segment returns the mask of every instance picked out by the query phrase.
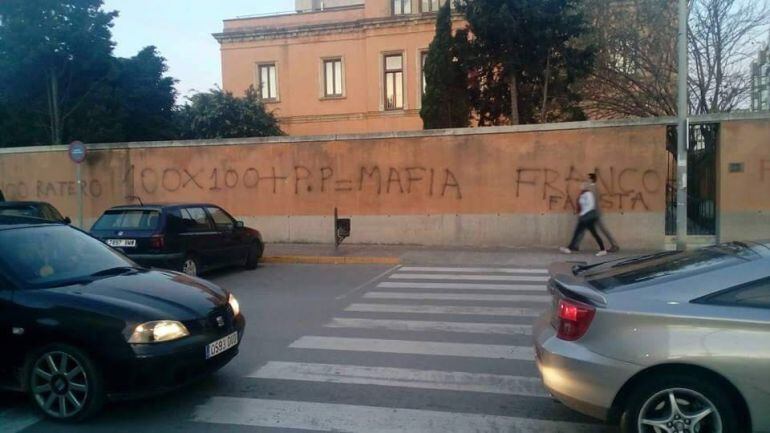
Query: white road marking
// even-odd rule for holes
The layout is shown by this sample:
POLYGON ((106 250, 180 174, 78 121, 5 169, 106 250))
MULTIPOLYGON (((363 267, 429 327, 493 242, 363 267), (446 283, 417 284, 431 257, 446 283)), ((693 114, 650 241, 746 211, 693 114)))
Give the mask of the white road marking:
POLYGON ((28 408, 13 408, 0 411, 0 432, 5 433, 17 433, 39 422, 40 418, 34 414, 32 410, 28 408))
POLYGON ((536 317, 540 315, 543 310, 528 308, 490 307, 468 306, 454 306, 420 305, 384 304, 374 304, 354 303, 347 307, 344 311, 363 312, 411 313, 424 314, 441 314, 474 315, 503 316, 536 317))
POLYGON ((399 269, 399 271, 408 272, 434 272, 457 273, 500 273, 523 274, 548 274, 548 270, 540 268, 507 268, 485 267, 403 267, 399 269))
POLYGON ((375 319, 343 318, 333 318, 332 321, 324 326, 331 328, 352 328, 375 329, 382 329, 398 331, 430 331, 464 333, 492 334, 513 335, 532 335, 532 325, 485 323, 448 322, 438 321, 422 321, 375 319))
POLYGON ((289 348, 350 351, 389 353, 482 358, 521 360, 534 361, 534 351, 532 347, 500 345, 493 345, 421 341, 401 340, 354 338, 310 336, 304 336, 292 343, 289 348))
POLYGON ((288 362, 276 362, 272 361, 248 376, 254 378, 334 383, 361 384, 382 386, 477 392, 534 397, 549 397, 539 378, 504 375, 482 374, 399 368, 288 362))
POLYGON ((334 432, 390 433, 403 432, 442 433, 493 433, 505 432, 528 433, 597 433, 610 431, 606 426, 512 417, 382 407, 277 400, 228 397, 212 397, 194 410, 193 421, 218 424, 252 426, 334 432))
POLYGON ((336 317, 324 327, 332 328, 386 329, 392 331, 417 331, 422 332, 426 331, 449 332, 472 334, 524 335, 532 335, 532 325, 511 325, 500 323, 476 323, 454 322, 437 322, 417 320, 362 319, 357 319, 336 317))
POLYGON ((415 289, 432 289, 455 290, 483 290, 506 291, 546 291, 546 285, 530 285, 508 284, 467 283, 453 283, 431 282, 382 282, 377 285, 378 288, 392 288, 415 289))
POLYGON ((482 281, 501 281, 524 282, 548 282, 549 276, 521 276, 499 275, 490 275, 486 274, 474 275, 438 274, 422 273, 395 273, 388 278, 393 279, 406 279, 429 280, 450 280, 471 281, 475 280, 482 281))
POLYGON ((469 294, 447 293, 416 293, 394 292, 369 292, 364 295, 365 298, 378 299, 401 299, 424 300, 451 300, 474 301, 522 302, 548 302, 553 298, 543 295, 510 295, 488 294, 469 294))
POLYGON ((400 265, 396 265, 381 273, 344 294, 336 297, 335 299, 340 300, 345 298, 353 294, 372 283, 376 281, 395 270, 399 268, 400 265))

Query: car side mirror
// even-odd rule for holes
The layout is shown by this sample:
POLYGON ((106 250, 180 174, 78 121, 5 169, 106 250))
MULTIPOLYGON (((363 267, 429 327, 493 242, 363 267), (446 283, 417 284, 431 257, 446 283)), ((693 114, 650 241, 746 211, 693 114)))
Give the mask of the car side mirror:
POLYGON ((242 221, 235 221, 234 226, 234 228, 239 229, 241 229, 245 227, 244 222, 242 221))
POLYGON ((71 221, 70 217, 64 217, 62 221, 63 223, 68 225, 71 224, 72 221, 71 221))

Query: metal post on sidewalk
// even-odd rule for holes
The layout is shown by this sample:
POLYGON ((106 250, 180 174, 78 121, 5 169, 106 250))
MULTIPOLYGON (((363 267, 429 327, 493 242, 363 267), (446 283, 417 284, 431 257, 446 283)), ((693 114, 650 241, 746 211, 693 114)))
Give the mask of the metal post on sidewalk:
POLYGON ((687 233, 688 229, 687 204, 687 157, 689 133, 688 116, 688 92, 687 88, 688 82, 688 19, 689 15, 688 0, 679 0, 678 19, 678 62, 677 115, 678 119, 677 140, 677 177, 676 238, 677 249, 682 250, 687 249, 687 233))
POLYGON ((83 189, 81 173, 81 164, 76 164, 76 177, 77 187, 78 195, 77 193, 78 211, 78 227, 82 229, 84 228, 83 221, 83 189))
POLYGON ((68 149, 68 154, 70 158, 76 165, 77 204, 78 210, 78 227, 82 229, 84 228, 83 217, 83 195, 85 186, 83 183, 81 173, 81 165, 86 160, 87 154, 87 148, 85 144, 76 140, 69 144, 68 149))

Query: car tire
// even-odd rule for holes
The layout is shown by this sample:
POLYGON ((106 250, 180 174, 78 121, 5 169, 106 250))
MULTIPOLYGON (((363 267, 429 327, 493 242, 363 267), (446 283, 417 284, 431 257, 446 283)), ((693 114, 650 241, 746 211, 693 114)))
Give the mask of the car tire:
POLYGON ((86 353, 75 347, 65 344, 51 344, 34 352, 28 359, 25 370, 26 388, 36 408, 46 417, 62 422, 78 422, 88 419, 100 411, 106 399, 102 373, 100 368, 86 353))
POLYGON ((690 431, 690 425, 701 425, 700 433, 723 433, 742 432, 736 409, 727 392, 723 387, 706 377, 675 374, 664 374, 646 379, 632 391, 621 419, 621 433, 641 433, 656 432, 655 428, 640 421, 644 419, 661 423, 669 430, 661 428, 660 431, 690 431), (671 411, 673 394, 678 411, 671 411), (711 411, 707 416, 697 419, 707 411, 711 411), (685 430, 676 430, 677 424, 685 430))
POLYGON ((252 270, 257 268, 259 263, 259 259, 261 255, 261 247, 258 242, 250 246, 247 256, 245 264, 245 269, 252 270))
POLYGON ((201 262, 196 256, 191 254, 187 254, 183 260, 180 267, 180 271, 186 275, 195 277, 199 275, 201 271, 201 262))

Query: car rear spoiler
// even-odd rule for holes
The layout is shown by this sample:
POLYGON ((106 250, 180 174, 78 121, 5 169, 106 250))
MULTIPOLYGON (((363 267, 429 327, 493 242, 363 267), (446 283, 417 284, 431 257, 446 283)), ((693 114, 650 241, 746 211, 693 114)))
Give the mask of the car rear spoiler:
POLYGON ((574 299, 592 304, 599 307, 606 307, 607 303, 607 298, 603 293, 589 285, 583 278, 575 275, 574 270, 575 266, 585 264, 585 262, 564 262, 560 263, 555 263, 549 266, 549 273, 551 277, 550 284, 553 288, 566 296, 574 299))

